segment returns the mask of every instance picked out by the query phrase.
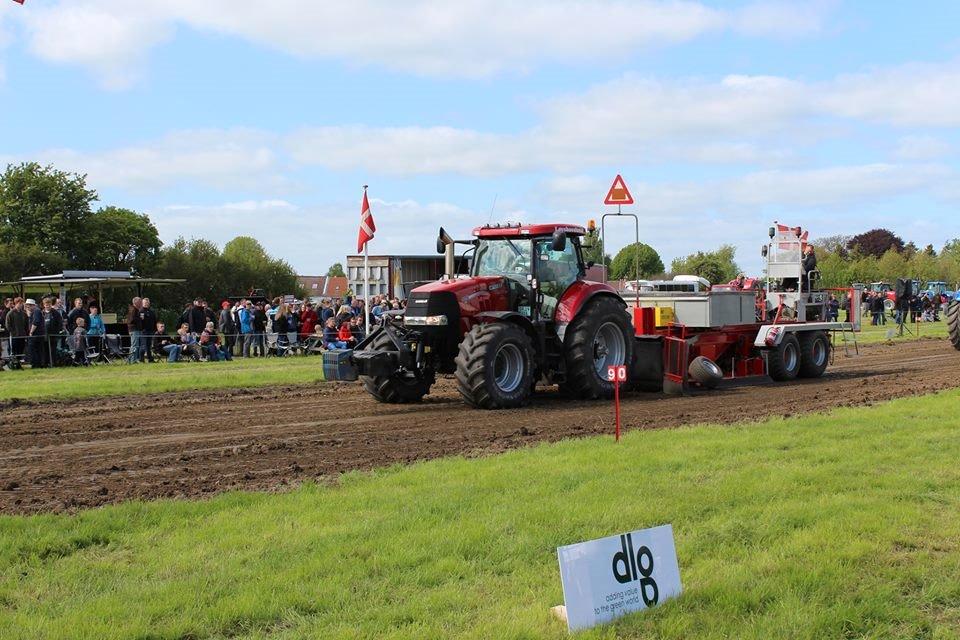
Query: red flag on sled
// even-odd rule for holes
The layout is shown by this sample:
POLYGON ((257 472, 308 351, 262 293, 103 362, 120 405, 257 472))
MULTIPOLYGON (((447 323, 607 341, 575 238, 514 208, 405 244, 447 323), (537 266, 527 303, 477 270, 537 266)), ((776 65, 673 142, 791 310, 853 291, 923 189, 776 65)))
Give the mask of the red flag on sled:
POLYGON ((364 186, 364 190, 362 203, 361 218, 358 237, 358 242, 357 249, 358 253, 362 251, 369 240, 373 239, 376 229, 369 205, 366 190, 366 186, 364 186))
POLYGON ((13 1, 22 5, 24 4, 24 0, 13 0, 13 1))

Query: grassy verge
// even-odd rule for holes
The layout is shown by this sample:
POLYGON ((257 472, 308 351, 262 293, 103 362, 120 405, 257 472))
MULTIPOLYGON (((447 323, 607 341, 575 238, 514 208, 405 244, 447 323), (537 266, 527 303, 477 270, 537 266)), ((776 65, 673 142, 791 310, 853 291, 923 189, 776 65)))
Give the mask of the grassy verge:
POLYGON ((942 320, 934 323, 905 324, 904 336, 898 335, 898 327, 888 316, 886 325, 873 326, 868 324, 869 320, 862 326, 862 330, 857 336, 857 341, 861 344, 867 344, 885 342, 907 342, 920 339, 935 338, 947 338, 946 322, 942 320))
POLYGON ((315 356, 300 357, 236 359, 231 362, 201 362, 165 363, 128 365, 120 362, 96 366, 0 372, 0 399, 18 398, 22 399, 73 398, 126 394, 241 387, 248 388, 281 384, 311 383, 322 379, 322 360, 315 356))
POLYGON ((452 458, 365 474, 350 474, 334 487, 307 486, 283 495, 234 493, 199 502, 130 503, 67 516, 0 517, 0 638, 565 638, 565 627, 547 613, 562 598, 554 547, 639 527, 673 522, 685 592, 680 599, 582 636, 588 638, 960 638, 960 452, 960 389, 932 396, 749 425, 629 433, 618 446, 609 437, 573 440, 481 459, 452 458))

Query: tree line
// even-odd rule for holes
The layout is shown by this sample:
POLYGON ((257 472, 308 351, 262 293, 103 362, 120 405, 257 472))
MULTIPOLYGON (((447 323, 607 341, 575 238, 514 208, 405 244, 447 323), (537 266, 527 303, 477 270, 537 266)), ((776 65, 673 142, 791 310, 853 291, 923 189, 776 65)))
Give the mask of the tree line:
MULTIPOLYGON (((254 287, 262 289, 269 295, 302 294, 295 270, 286 262, 269 255, 255 238, 244 236, 234 238, 221 249, 208 240, 182 237, 165 246, 148 215, 125 208, 113 206, 93 207, 99 200, 99 194, 87 185, 86 176, 28 162, 9 166, 0 177, 0 281, 16 280, 25 276, 55 274, 67 270, 104 270, 123 271, 144 277, 184 279, 183 284, 151 288, 149 292, 154 304, 173 311, 199 296, 213 303, 225 296, 245 294, 254 287)), ((132 295, 129 291, 119 292, 103 301, 105 310, 122 308, 132 295)))
POLYGON ((960 282, 960 239, 953 239, 947 242, 938 251, 932 244, 921 248, 911 242, 906 242, 888 229, 874 229, 854 236, 830 236, 813 240, 824 286, 831 287, 843 287, 855 283, 886 282, 892 284, 899 278, 910 278, 925 281, 943 281, 952 286, 960 282))

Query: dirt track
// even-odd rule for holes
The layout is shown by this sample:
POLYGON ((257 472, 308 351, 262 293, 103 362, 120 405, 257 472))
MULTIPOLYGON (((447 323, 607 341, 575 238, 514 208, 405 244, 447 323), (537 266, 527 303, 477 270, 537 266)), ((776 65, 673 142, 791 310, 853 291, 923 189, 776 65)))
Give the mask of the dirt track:
MULTIPOLYGON (((485 454, 543 441, 612 431, 610 404, 565 401, 552 389, 543 390, 528 409, 505 412, 470 411, 461 403, 450 380, 443 380, 422 406, 388 406, 375 403, 358 384, 324 384, 316 386, 165 394, 6 406, 0 409, 0 512, 21 513, 68 510, 138 498, 199 496, 230 489, 274 489, 352 469, 364 469, 460 453, 485 454)), ((775 385, 771 383, 724 389, 687 398, 633 393, 625 397, 623 412, 626 428, 662 428, 697 422, 731 423, 785 412, 770 390, 811 411, 842 405, 857 405, 960 386, 960 356, 944 339, 861 348, 861 356, 848 359, 839 354, 823 379, 775 385)))

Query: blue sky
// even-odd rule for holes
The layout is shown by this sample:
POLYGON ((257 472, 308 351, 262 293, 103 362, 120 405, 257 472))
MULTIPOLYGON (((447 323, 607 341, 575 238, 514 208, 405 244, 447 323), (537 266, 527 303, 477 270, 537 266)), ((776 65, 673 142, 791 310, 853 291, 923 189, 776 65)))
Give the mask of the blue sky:
MULTIPOLYGON (((240 233, 254 236, 305 274, 321 273, 354 249, 362 184, 369 184, 378 231, 371 252, 428 253, 440 223, 460 236, 492 216, 494 220, 582 222, 603 212, 602 198, 614 175, 621 172, 638 201, 642 238, 666 259, 731 242, 747 271, 760 270, 758 248, 772 219, 803 225, 816 237, 887 226, 911 241, 938 246, 959 235, 957 156, 960 93, 960 4, 949 2, 902 3, 820 1, 720 2, 506 1, 306 3, 289 0, 70 0, 26 0, 24 6, 0 0, 0 162, 36 160, 87 174, 104 202, 148 212, 167 243, 182 235, 225 241, 240 233)), ((632 239, 612 229, 611 250, 632 239)))

